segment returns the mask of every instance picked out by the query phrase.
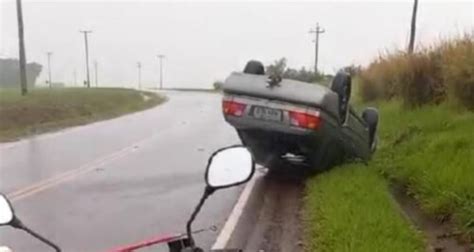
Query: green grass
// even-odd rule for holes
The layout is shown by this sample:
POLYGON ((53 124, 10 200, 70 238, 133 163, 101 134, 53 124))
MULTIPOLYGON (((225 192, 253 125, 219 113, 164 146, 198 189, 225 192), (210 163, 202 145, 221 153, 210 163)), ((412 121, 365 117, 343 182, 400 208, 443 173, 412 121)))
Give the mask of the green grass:
POLYGON ((464 233, 466 238, 472 240, 474 232, 474 112, 461 111, 446 104, 435 106, 425 106, 411 111, 402 107, 401 102, 385 102, 379 104, 380 114, 379 137, 379 148, 369 165, 357 164, 347 164, 310 179, 307 184, 305 203, 305 239, 308 251, 420 251, 424 250, 422 237, 399 212, 399 208, 393 200, 388 189, 388 183, 396 182, 405 185, 409 193, 418 201, 425 212, 441 220, 451 219, 458 230, 464 233))
POLYGON ((152 107, 164 101, 164 97, 151 93, 127 89, 111 88, 93 88, 89 89, 81 88, 63 88, 61 89, 34 89, 25 97, 21 96, 17 90, 12 90, 4 89, 0 90, 0 141, 12 141, 25 136, 56 130, 63 128, 111 118, 152 107), (150 98, 144 99, 144 95, 150 98))
POLYGON ((384 104, 381 111, 381 128, 380 135, 383 140, 380 150, 371 166, 395 180, 407 186, 408 190, 421 204, 422 209, 441 220, 451 219, 456 223, 458 228, 469 236, 474 237, 474 113, 465 111, 458 111, 445 104, 438 106, 428 106, 413 110, 405 110, 397 103, 393 102, 384 104))
POLYGON ((351 164, 335 168, 330 172, 322 174, 310 180, 307 184, 307 195, 305 199, 305 245, 306 251, 336 252, 341 251, 361 252, 372 251, 402 252, 409 251, 425 251, 422 238, 402 215, 395 202, 391 199, 386 182, 372 169, 362 164, 351 164))

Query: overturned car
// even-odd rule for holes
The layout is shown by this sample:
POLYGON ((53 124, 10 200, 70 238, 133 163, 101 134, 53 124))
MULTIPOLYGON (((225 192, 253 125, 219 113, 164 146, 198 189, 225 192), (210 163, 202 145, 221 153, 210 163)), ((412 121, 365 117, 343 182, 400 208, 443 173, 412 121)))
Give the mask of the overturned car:
POLYGON ((249 149, 252 153, 256 162, 272 170, 284 169, 290 165, 295 165, 314 171, 319 171, 327 169, 334 165, 349 159, 369 160, 377 145, 377 139, 376 135, 378 120, 378 111, 374 108, 365 108, 359 116, 349 104, 351 93, 351 76, 344 72, 339 72, 334 78, 329 88, 320 84, 308 83, 283 78, 273 75, 265 75, 263 65, 255 61, 250 61, 245 68, 243 73, 237 72, 232 73, 226 80, 223 86, 223 100, 222 104, 225 120, 236 129, 241 140, 249 149))

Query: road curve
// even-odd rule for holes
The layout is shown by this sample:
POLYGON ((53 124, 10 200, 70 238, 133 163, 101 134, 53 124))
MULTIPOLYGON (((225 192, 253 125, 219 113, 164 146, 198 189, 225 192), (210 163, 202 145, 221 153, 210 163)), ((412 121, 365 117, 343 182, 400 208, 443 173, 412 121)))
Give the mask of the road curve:
MULTIPOLYGON (((190 92, 167 92, 170 101, 153 109, 114 119, 23 140, 19 142, 0 145, 0 191, 11 197, 18 216, 28 225, 56 242, 66 251, 102 251, 160 234, 184 231, 184 225, 204 188, 203 174, 208 156, 216 149, 240 142, 234 130, 225 123, 221 114, 220 94, 190 92)), ((216 192, 204 207, 196 222, 195 227, 207 227, 211 225, 222 227, 240 192, 239 188, 216 192)), ((16 251, 51 251, 21 231, 6 227, 0 227, 0 245, 8 245, 16 251)), ((218 232, 207 232, 196 236, 200 245, 209 249, 218 232)))

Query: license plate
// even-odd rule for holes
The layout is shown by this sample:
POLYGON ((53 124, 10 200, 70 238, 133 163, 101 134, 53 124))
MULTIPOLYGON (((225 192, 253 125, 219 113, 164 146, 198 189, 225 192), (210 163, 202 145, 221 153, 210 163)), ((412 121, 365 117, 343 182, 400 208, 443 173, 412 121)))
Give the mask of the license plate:
POLYGON ((274 121, 281 122, 282 120, 282 111, 278 109, 276 109, 265 107, 257 106, 253 106, 251 110, 251 116, 257 119, 269 121, 274 121))

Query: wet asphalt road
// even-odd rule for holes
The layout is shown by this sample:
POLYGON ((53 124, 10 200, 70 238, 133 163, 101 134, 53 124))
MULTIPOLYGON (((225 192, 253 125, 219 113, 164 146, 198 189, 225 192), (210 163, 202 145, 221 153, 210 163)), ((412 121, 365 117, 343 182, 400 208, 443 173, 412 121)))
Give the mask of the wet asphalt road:
MULTIPOLYGON (((60 132, 0 145, 0 191, 11 196, 17 214, 29 227, 43 234, 60 245, 64 251, 104 251, 117 246, 168 233, 184 232, 185 223, 198 200, 204 187, 203 175, 208 157, 215 149, 240 142, 234 130, 225 123, 221 114, 220 98, 218 94, 186 92, 168 92, 169 101, 156 108, 111 120, 65 130, 60 132)), ((195 223, 195 228, 215 225, 220 229, 239 195, 240 187, 217 192, 208 201, 195 223)), ((16 251, 52 251, 21 231, 6 227, 0 227, 0 244, 9 246, 16 251)), ((218 232, 209 232, 196 235, 197 242, 205 248, 210 248, 218 232)))

